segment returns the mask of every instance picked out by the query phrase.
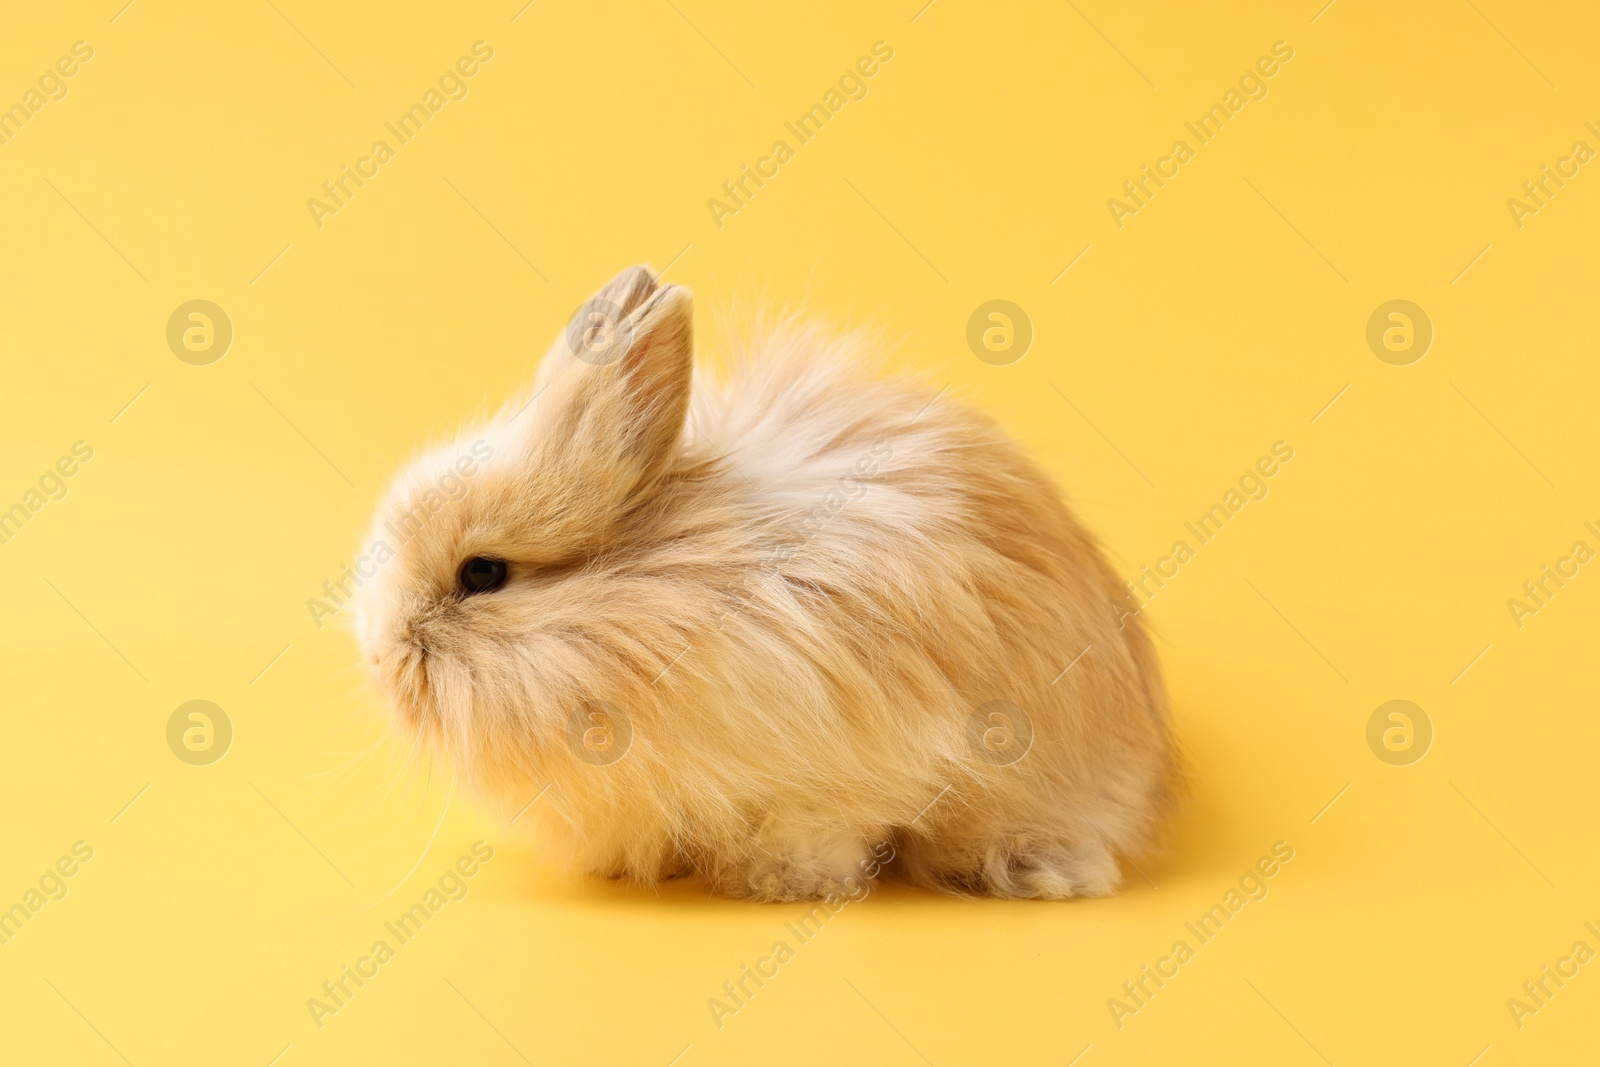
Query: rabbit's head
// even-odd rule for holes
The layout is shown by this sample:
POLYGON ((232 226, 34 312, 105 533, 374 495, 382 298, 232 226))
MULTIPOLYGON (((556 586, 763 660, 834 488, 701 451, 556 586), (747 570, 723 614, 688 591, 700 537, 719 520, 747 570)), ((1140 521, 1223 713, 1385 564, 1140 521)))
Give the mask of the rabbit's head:
POLYGON ((557 708, 529 707, 529 689, 552 695, 551 705, 582 703, 587 636, 596 624, 596 603, 618 595, 606 589, 603 562, 628 553, 645 524, 638 521, 668 479, 684 428, 692 373, 692 303, 688 289, 659 283, 649 270, 637 266, 619 275, 584 304, 545 356, 530 391, 510 402, 493 420, 422 456, 398 477, 378 509, 372 539, 390 549, 360 589, 357 624, 367 664, 403 722, 424 737, 462 753, 561 730, 557 708))

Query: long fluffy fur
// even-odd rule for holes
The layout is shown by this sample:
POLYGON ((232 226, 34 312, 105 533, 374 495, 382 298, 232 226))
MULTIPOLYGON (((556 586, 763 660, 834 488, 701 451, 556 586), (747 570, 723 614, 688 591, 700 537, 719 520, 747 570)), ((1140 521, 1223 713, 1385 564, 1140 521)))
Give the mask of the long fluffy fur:
POLYGON ((693 368, 689 293, 634 267, 596 295, 622 327, 619 354, 607 363, 576 358, 565 333, 545 357, 533 389, 484 427, 424 456, 394 483, 376 528, 410 514, 418 528, 363 589, 359 623, 365 654, 403 724, 445 753, 484 794, 514 811, 545 790, 530 812, 586 871, 645 882, 695 871, 728 895, 771 900, 814 898, 874 876, 891 847, 890 874, 947 891, 1048 898, 1111 894, 1120 881, 1117 858, 1146 852, 1172 802, 1177 766, 1156 657, 1127 592, 1048 478, 988 416, 916 382, 876 374, 861 341, 792 326, 773 331, 739 360, 724 384, 693 368), (461 562, 475 555, 509 560, 511 580, 499 591, 466 597, 456 587, 461 562), (493 453, 468 479, 446 473, 481 440, 493 453))

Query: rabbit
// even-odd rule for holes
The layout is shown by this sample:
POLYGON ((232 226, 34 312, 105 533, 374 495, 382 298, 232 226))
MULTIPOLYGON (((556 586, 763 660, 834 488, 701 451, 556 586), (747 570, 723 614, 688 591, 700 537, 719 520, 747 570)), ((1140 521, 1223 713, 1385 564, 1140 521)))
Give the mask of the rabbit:
POLYGON ((426 453, 397 478, 378 509, 373 539, 395 538, 391 556, 358 591, 357 626, 364 656, 406 735, 509 815, 526 809, 567 859, 589 873, 646 884, 693 873, 724 895, 767 902, 835 898, 886 877, 959 895, 1056 899, 1112 895, 1122 879, 1118 861, 1152 849, 1182 781, 1157 659, 1132 596, 1046 475, 991 418, 919 381, 878 372, 868 342, 790 321, 737 352, 725 384, 694 364, 691 293, 639 266, 622 272, 583 306, 544 357, 531 387, 486 424, 426 453))

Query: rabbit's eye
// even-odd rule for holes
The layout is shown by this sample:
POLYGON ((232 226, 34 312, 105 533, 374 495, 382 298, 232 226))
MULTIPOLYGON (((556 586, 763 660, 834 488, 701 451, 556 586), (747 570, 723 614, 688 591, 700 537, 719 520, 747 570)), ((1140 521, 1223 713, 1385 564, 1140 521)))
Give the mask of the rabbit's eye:
POLYGON ((507 578, 507 565, 505 561, 487 557, 471 557, 462 565, 459 575, 459 584, 462 591, 468 595, 491 592, 503 586, 507 578))

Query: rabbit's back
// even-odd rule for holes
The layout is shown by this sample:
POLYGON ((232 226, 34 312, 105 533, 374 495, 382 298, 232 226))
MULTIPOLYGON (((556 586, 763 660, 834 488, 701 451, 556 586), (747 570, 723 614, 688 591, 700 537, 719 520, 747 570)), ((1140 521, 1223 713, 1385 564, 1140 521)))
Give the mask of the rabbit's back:
POLYGON ((724 670, 765 680, 756 686, 726 678, 735 690, 759 689, 773 705, 740 714, 739 741, 726 757, 750 762, 751 778, 769 793, 767 817, 793 827, 848 817, 857 833, 899 840, 908 865, 927 880, 950 883, 950 849, 963 867, 984 867, 998 808, 1025 853, 1032 839, 1100 838, 1122 851, 1140 851, 1169 802, 1174 760, 1155 657, 1125 590, 1046 475, 987 417, 934 385, 874 373, 857 344, 801 332, 779 336, 752 352, 724 386, 703 385, 691 413, 689 435, 724 462, 744 539, 736 608, 719 627, 724 670), (970 826, 974 805, 990 813, 970 826))

